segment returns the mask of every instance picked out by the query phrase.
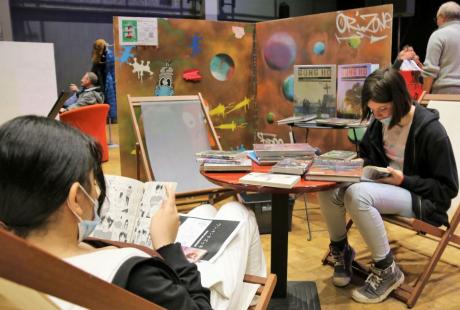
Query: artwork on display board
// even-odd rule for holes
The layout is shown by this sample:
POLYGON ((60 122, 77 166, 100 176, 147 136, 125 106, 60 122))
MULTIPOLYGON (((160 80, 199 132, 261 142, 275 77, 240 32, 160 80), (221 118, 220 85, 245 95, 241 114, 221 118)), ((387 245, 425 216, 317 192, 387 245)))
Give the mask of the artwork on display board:
MULTIPOLYGON (((122 175, 135 176, 135 138, 130 120, 126 95, 144 96, 195 95, 200 91, 207 104, 211 118, 225 150, 250 149, 253 143, 280 143, 289 142, 287 126, 278 126, 276 121, 294 114, 294 65, 310 65, 360 63, 376 63, 383 67, 389 66, 391 58, 392 5, 381 6, 319 14, 258 23, 228 22, 176 19, 157 19, 157 46, 130 45, 126 27, 120 22, 134 20, 138 18, 114 17, 117 88, 120 138, 122 175)), ((321 138, 321 143, 335 143, 338 138, 334 137, 321 138)), ((137 27, 139 34, 139 21, 137 27)))
MULTIPOLYGON (((202 94, 216 129, 222 140, 224 149, 240 149, 252 145, 256 112, 255 99, 255 88, 253 77, 253 41, 255 25, 241 22, 222 22, 201 20, 167 19, 158 18, 158 46, 121 45, 119 33, 123 28, 114 27, 116 57, 117 94, 120 102, 118 107, 122 174, 133 178, 136 174, 135 137, 130 118, 127 96, 169 96, 202 94), (144 66, 136 71, 133 64, 137 63, 144 66)), ((119 25, 121 17, 114 17, 114 25, 119 25)))
MULTIPOLYGON (((381 68, 391 65, 392 24, 393 18, 392 5, 377 6, 297 17, 258 23, 256 24, 257 92, 257 137, 272 137, 273 141, 280 142, 289 142, 289 126, 278 126, 276 121, 295 115, 294 80, 294 65, 307 65, 369 63, 379 64, 381 68)), ((307 142, 325 151, 335 148, 346 149, 351 147, 346 136, 346 130, 330 130, 312 129, 307 142)), ((304 130, 296 129, 296 137, 305 137, 304 130)))

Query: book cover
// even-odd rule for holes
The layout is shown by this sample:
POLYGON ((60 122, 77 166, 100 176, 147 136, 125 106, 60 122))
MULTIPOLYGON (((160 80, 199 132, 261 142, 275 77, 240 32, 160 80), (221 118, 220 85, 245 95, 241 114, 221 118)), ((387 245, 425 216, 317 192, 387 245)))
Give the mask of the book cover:
POLYGON ((257 157, 256 153, 252 150, 253 151, 247 151, 247 157, 254 162, 261 166, 271 166, 275 164, 280 160, 278 159, 261 159, 257 157))
POLYGON ((361 118, 361 95, 363 83, 367 76, 379 67, 379 64, 362 63, 360 64, 356 64, 338 65, 337 76, 337 116, 341 118, 352 118, 357 119, 361 118))
POLYGON ((274 173, 301 175, 305 173, 305 172, 311 164, 312 160, 301 160, 290 158, 284 158, 272 167, 271 172, 274 173))
POLYGON ((336 75, 337 72, 336 65, 329 64, 331 65, 294 65, 294 116, 312 114, 321 117, 332 117, 336 116, 336 84, 337 86, 336 75))
POLYGON ((316 149, 311 146, 307 143, 286 143, 282 144, 253 144, 253 149, 258 157, 263 156, 276 156, 297 155, 314 155, 316 150, 316 149))
POLYGON ((244 184, 265 186, 283 188, 292 188, 300 180, 300 176, 296 175, 277 174, 269 173, 264 173, 252 172, 244 176, 239 179, 240 183, 244 184))
POLYGON ((203 171, 251 171, 252 169, 252 163, 251 159, 246 158, 238 161, 230 161, 226 163, 211 163, 205 162, 202 167, 203 171))
POLYGON ((353 151, 339 150, 332 150, 330 151, 320 155, 319 157, 322 159, 342 160, 349 160, 353 159, 357 157, 357 153, 353 151))
POLYGON ((359 182, 361 178, 363 170, 363 161, 361 160, 352 161, 319 159, 315 159, 312 165, 305 175, 305 179, 308 180, 334 181, 341 182, 359 182))
POLYGON ((207 150, 205 151, 199 152, 195 154, 197 158, 218 159, 230 159, 228 160, 242 159, 246 157, 246 155, 244 151, 229 151, 211 150, 207 150))
MULTIPOLYGON (((94 237, 116 241, 133 243, 151 248, 150 227, 152 216, 157 212, 166 196, 166 187, 170 182, 143 182, 126 177, 106 175, 107 191, 107 198, 102 206, 101 215, 101 222, 96 228, 92 235, 94 237)), ((183 247, 198 249, 195 254, 190 254, 190 259, 199 259, 211 262, 215 260, 237 233, 241 225, 240 221, 190 217, 180 213, 179 218, 181 224, 175 242, 180 242, 183 247)))
POLYGON ((307 122, 313 120, 317 118, 317 115, 312 114, 310 115, 305 115, 293 116, 282 119, 277 121, 277 124, 280 125, 287 124, 291 124, 299 122, 307 122))
POLYGON ((367 123, 363 123, 359 120, 361 119, 341 118, 327 118, 323 119, 319 119, 315 120, 316 125, 320 126, 339 127, 365 127, 367 123))
POLYGON ((383 167, 373 166, 369 165, 371 166, 365 166, 363 169, 362 177, 362 181, 373 181, 377 180, 381 178, 389 177, 391 175, 389 170, 388 169, 383 167))

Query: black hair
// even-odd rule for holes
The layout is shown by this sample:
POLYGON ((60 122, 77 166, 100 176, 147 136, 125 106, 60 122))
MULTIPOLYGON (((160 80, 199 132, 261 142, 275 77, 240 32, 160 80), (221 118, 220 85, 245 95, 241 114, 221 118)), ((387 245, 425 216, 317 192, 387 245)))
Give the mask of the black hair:
POLYGON ((70 188, 74 182, 79 182, 89 193, 91 188, 90 179, 90 173, 94 172, 94 177, 101 191, 98 201, 101 207, 105 197, 106 189, 104 177, 101 166, 101 148, 93 139, 78 130, 58 121, 38 116, 29 115, 15 118, 0 126, 0 219, 8 228, 18 236, 25 237, 33 230, 45 229, 51 217, 67 199, 70 188))
POLYGON ((392 102, 393 114, 388 128, 391 128, 400 122, 402 117, 409 113, 411 106, 411 99, 405 82, 403 78, 397 70, 390 68, 385 69, 379 69, 370 74, 366 79, 363 86, 361 99, 362 117, 362 121, 370 118, 372 112, 368 106, 370 100, 374 101, 377 103, 385 103, 392 102))

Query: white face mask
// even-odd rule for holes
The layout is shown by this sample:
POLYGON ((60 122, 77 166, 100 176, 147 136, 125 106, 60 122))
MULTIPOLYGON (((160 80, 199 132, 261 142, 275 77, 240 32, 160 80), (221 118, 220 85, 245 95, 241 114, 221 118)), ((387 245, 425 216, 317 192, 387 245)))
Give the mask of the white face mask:
POLYGON ((91 202, 93 205, 93 220, 84 220, 71 209, 72 213, 76 216, 79 221, 78 226, 78 230, 79 232, 78 237, 78 241, 80 242, 87 238, 94 230, 96 227, 101 221, 101 220, 97 212, 99 205, 99 204, 98 200, 93 199, 79 183, 79 187, 91 202))
POLYGON ((388 126, 389 126, 390 123, 392 119, 392 116, 388 116, 390 117, 384 118, 379 120, 383 125, 388 126))

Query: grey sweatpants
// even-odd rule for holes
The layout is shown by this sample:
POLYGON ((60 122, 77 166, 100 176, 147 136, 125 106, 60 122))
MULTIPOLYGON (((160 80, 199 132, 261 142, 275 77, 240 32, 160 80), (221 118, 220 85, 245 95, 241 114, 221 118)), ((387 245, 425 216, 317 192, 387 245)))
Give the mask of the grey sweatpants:
POLYGON ((383 260, 390 250, 389 244, 383 221, 380 214, 393 214, 408 217, 414 217, 410 192, 400 187, 386 184, 367 182, 360 182, 362 183, 346 184, 341 187, 328 191, 319 192, 320 207, 326 223, 331 241, 338 241, 343 240, 346 236, 346 220, 345 215, 346 210, 355 224, 368 247, 371 252, 374 261, 383 260))

